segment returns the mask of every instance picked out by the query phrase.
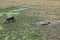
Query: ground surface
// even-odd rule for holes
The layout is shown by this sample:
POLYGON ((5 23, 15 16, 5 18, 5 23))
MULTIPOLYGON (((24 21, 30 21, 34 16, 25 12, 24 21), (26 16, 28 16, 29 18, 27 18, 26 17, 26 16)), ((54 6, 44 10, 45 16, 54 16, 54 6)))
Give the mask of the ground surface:
POLYGON ((0 10, 1 15, 0 16, 0 20, 1 18, 0 23, 0 40, 60 40, 60 24, 59 26, 60 23, 59 24, 58 19, 60 21, 60 6, 50 5, 32 5, 28 6, 28 9, 24 10, 18 10, 18 8, 10 8, 9 10, 9 8, 2 10, 0 10), (40 26, 33 24, 31 24, 37 22, 42 21, 46 21, 47 20, 57 22, 58 24, 50 26, 51 27, 47 26, 41 26, 40 24, 40 26), (16 19, 16 22, 14 22, 6 24, 2 24, 3 20, 8 16, 12 16, 10 15, 14 15, 16 19), (15 10, 15 11, 14 12, 14 10, 15 10), (19 11, 16 11, 17 10, 19 11))
POLYGON ((0 0, 0 9, 6 8, 9 7, 15 6, 28 5, 38 5, 42 4, 53 5, 60 5, 60 1, 58 0, 0 0))

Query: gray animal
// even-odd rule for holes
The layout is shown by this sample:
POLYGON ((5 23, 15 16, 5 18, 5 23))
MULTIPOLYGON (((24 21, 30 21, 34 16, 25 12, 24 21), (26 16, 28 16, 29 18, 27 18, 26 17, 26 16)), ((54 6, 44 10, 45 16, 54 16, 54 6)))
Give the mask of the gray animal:
POLYGON ((46 26, 52 23, 48 22, 45 22, 41 21, 43 22, 37 22, 36 25, 39 25, 46 26))
POLYGON ((13 16, 11 16, 7 18, 2 22, 5 23, 14 22, 15 21, 15 17, 13 16))
POLYGON ((41 23, 41 25, 46 26, 44 25, 49 25, 51 23, 49 22, 45 23, 41 23))

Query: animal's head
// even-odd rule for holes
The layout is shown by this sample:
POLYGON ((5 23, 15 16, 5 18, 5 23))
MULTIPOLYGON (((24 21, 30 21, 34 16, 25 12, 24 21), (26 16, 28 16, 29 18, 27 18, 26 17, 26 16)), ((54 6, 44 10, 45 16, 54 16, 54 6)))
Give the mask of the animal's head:
POLYGON ((47 23, 50 24, 50 22, 47 23))

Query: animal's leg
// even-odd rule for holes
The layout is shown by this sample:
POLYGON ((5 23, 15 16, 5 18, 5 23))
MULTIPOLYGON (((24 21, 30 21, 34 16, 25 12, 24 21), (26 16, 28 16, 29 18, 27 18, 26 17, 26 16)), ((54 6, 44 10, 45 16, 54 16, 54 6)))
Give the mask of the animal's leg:
POLYGON ((7 20, 6 23, 10 23, 10 20, 7 20))
POLYGON ((12 22, 15 22, 17 20, 13 19, 12 18, 12 22))

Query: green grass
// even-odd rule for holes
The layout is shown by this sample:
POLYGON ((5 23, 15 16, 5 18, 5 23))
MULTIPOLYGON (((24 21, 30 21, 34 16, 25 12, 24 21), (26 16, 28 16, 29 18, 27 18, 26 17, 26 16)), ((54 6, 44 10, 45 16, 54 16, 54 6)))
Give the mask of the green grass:
POLYGON ((4 30, 2 26, 0 24, 0 30, 4 30))
POLYGON ((18 12, 14 12, 10 10, 10 13, 9 10, 10 9, 5 9, 8 10, 7 12, 5 11, 0 13, 3 15, 1 17, 0 15, 1 19, 0 17, 1 21, 0 22, 3 27, 5 29, 1 32, 2 34, 0 35, 2 35, 0 39, 1 40, 42 40, 42 34, 41 34, 38 26, 38 29, 36 29, 37 27, 36 26, 31 24, 34 20, 36 20, 38 19, 34 17, 30 17, 25 14, 27 14, 27 10, 18 12), (16 22, 15 23, 3 24, 1 22, 8 16, 10 15, 14 15, 15 16, 16 20, 16 22), (20 15, 15 15, 18 14, 20 15), (4 33, 2 33, 3 31, 4 33), (14 14, 14 13, 15 13, 16 14, 14 14))
MULTIPOLYGON (((54 20, 53 18, 50 18, 50 15, 56 15, 57 16, 57 15, 60 15, 58 11, 60 10, 58 8, 60 8, 60 7, 57 8, 55 7, 55 8, 50 8, 51 7, 46 5, 44 6, 44 5, 35 5, 35 6, 31 6, 32 8, 30 8, 26 10, 23 10, 23 11, 16 11, 16 12, 12 11, 13 9, 15 9, 15 8, 12 9, 13 8, 5 9, 0 11, 0 14, 2 14, 2 16, 0 16, 0 18, 1 20, 0 21, 1 28, 0 29, 1 29, 0 34, 1 36, 0 36, 0 40, 43 40, 43 36, 45 36, 45 35, 43 35, 45 31, 46 32, 46 31, 50 33, 53 28, 50 28, 50 27, 43 27, 43 26, 38 26, 31 23, 33 23, 38 21, 51 20, 51 19, 54 20), (2 24, 2 22, 4 19, 6 19, 7 16, 11 16, 11 15, 14 15, 16 20, 16 22, 8 23, 8 24, 2 24), (57 10, 57 11, 54 11, 54 10, 57 10), (52 12, 50 12, 52 10, 52 12), (49 7, 49 8, 48 7, 49 7), (53 9, 54 9, 54 10, 53 9), (58 14, 57 14, 58 13, 58 14)), ((55 19, 56 20, 56 19, 59 19, 60 17, 59 17, 55 19)), ((57 25, 60 26, 60 25, 57 25)), ((49 37, 49 36, 47 38, 49 37)), ((16 9, 17 9, 17 8, 16 9)))

